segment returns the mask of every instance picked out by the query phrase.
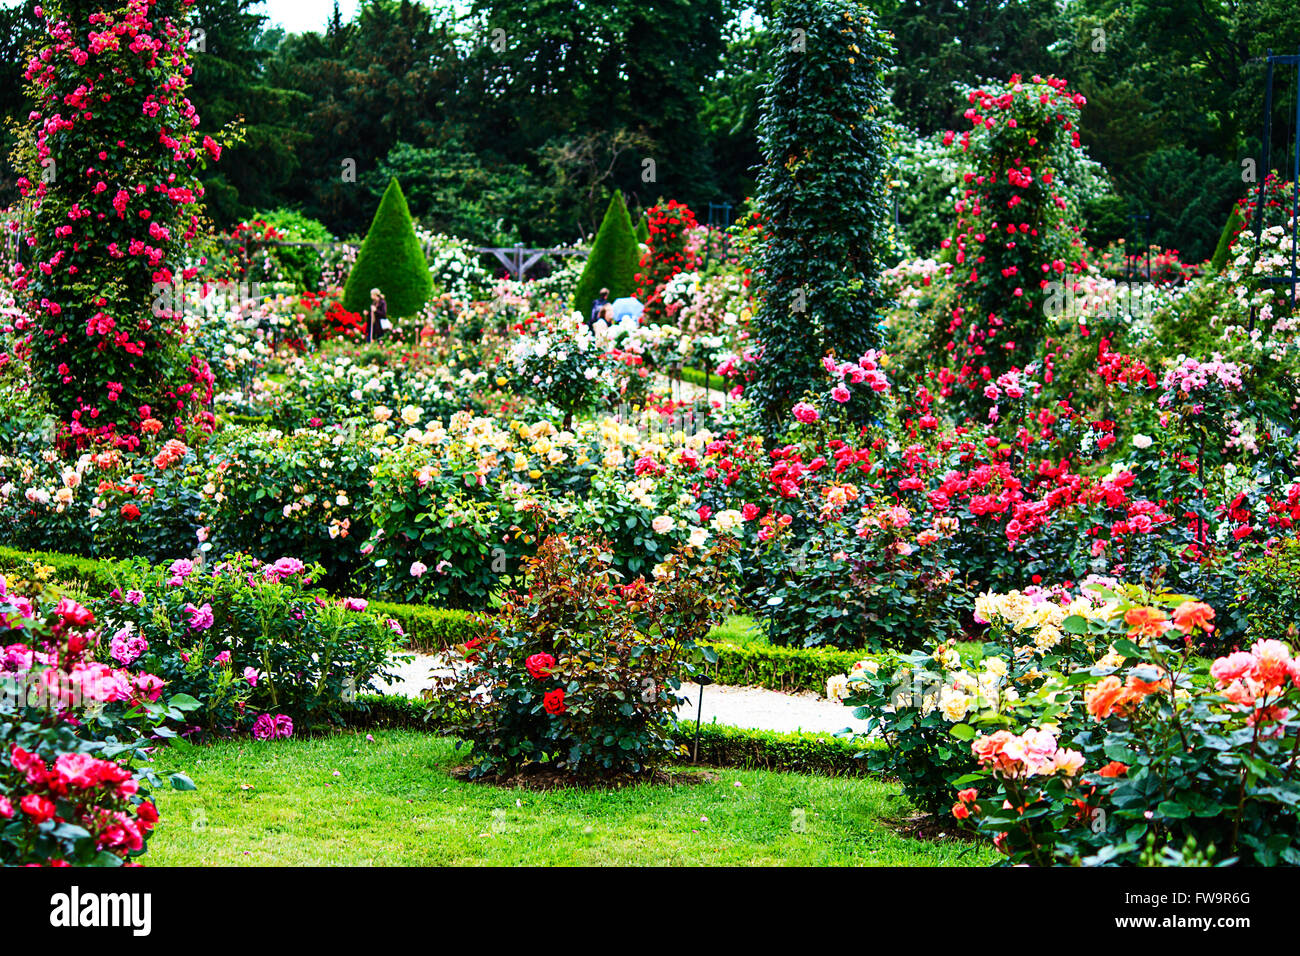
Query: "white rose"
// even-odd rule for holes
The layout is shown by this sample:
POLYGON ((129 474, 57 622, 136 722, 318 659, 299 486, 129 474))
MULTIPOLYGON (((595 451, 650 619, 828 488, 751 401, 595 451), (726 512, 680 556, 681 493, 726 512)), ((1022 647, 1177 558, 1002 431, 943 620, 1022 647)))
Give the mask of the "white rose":
POLYGON ((674 519, 666 515, 661 515, 652 520, 652 529, 658 534, 665 534, 672 530, 675 526, 674 519))

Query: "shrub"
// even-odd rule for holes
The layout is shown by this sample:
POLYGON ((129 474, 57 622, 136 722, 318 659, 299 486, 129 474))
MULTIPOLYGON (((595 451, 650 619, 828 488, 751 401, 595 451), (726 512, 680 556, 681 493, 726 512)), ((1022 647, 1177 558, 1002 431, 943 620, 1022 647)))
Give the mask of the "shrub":
POLYGON ((1068 601, 1066 591, 1059 589, 981 595, 976 604, 976 617, 991 626, 988 642, 960 645, 949 639, 921 649, 889 652, 856 663, 848 675, 846 702, 855 708, 854 715, 867 721, 867 734, 883 741, 886 748, 868 753, 868 765, 874 771, 899 780, 907 797, 918 807, 934 814, 951 805, 954 786, 978 769, 968 743, 976 735, 972 725, 1002 727, 1029 713, 1044 721, 1054 719, 1058 711, 1051 679, 1091 665, 1105 653, 1096 642, 1077 638, 1063 628, 1070 614, 1104 617, 1111 608, 1085 594, 1068 601))
POLYGON ((330 586, 343 588, 360 560, 357 548, 370 534, 369 512, 371 468, 376 459, 375 447, 364 431, 354 434, 348 429, 307 428, 290 433, 231 428, 217 437, 209 452, 199 516, 208 533, 208 550, 216 555, 243 552, 266 561, 291 552, 309 563, 320 563, 330 586))
POLYGON ((199 355, 187 354, 180 342, 180 305, 170 301, 173 284, 194 279, 197 270, 172 271, 197 233, 202 187, 197 176, 210 157, 218 158, 222 146, 197 130, 199 120, 187 97, 189 4, 159 6, 158 0, 135 0, 89 19, 90 6, 54 1, 43 8, 47 42, 25 71, 31 107, 19 152, 27 173, 17 183, 32 212, 27 222, 36 268, 20 270, 16 286, 36 333, 31 338, 31 371, 60 421, 60 440, 81 446, 96 440, 133 448, 154 425, 183 435, 193 424, 211 430, 212 373, 199 355), (135 38, 128 45, 114 38, 125 30, 135 38))
POLYGON ((620 584, 605 545, 587 537, 548 536, 529 565, 529 592, 513 592, 498 616, 484 620, 480 635, 463 646, 452 676, 428 695, 436 706, 459 705, 466 715, 451 727, 455 735, 471 744, 472 776, 505 775, 542 766, 580 777, 646 773, 676 751, 672 731, 680 684, 708 654, 696 643, 729 603, 728 544, 721 544, 699 556, 685 549, 666 560, 652 584, 643 578, 620 584))
MULTIPOLYGON (((28 567, 29 579, 0 575, 0 619, 7 623, 0 660, 0 865, 118 866, 143 854, 158 814, 147 789, 161 783, 153 770, 135 770, 132 764, 170 734, 158 725, 169 718, 178 719, 194 702, 179 695, 164 703, 158 702, 164 684, 156 675, 109 666, 90 657, 100 647, 92 612, 69 598, 57 599, 42 583, 43 571, 28 567)), ((193 784, 182 775, 172 775, 172 786, 193 790, 193 784)))
POLYGON ((417 315, 428 300, 432 289, 432 279, 427 262, 415 233, 409 210, 397 180, 393 178, 385 192, 344 287, 343 307, 353 312, 366 312, 370 306, 370 289, 379 288, 386 299, 388 312, 392 319, 417 315))
POLYGON ((1177 595, 1150 595, 1128 588, 1117 594, 1112 614, 1103 619, 1068 618, 1065 625, 1097 641, 1114 640, 1114 653, 1061 690, 1077 705, 1068 722, 1050 714, 1023 725, 1023 734, 1005 729, 978 737, 970 746, 982 769, 978 776, 960 796, 953 812, 990 837, 1011 863, 1136 864, 1156 847, 1178 855, 1191 846, 1221 863, 1268 865, 1300 863, 1297 764, 1300 736, 1300 662, 1286 643, 1271 638, 1206 664, 1190 654, 1195 637, 1213 630, 1213 611, 1202 603, 1177 595))
POLYGON ((629 296, 636 290, 635 277, 640 257, 637 240, 621 192, 615 190, 593 243, 574 294, 574 308, 588 319, 592 304, 601 288, 609 288, 611 299, 629 296))
POLYGON ((699 255, 688 234, 698 226, 694 213, 685 205, 670 199, 667 203, 659 203, 647 210, 648 252, 641 257, 635 277, 638 298, 646 305, 641 321, 647 325, 671 321, 669 310, 664 300, 664 291, 669 281, 680 272, 696 270, 699 264, 699 255))
POLYGON ((294 724, 277 724, 277 737, 295 725, 311 728, 337 721, 345 703, 376 680, 390 676, 386 671, 395 646, 396 629, 365 612, 368 602, 358 599, 327 599, 309 589, 321 576, 321 569, 287 557, 268 565, 241 555, 207 569, 182 559, 166 567, 133 566, 120 577, 116 589, 93 605, 123 656, 166 679, 170 687, 182 690, 203 704, 194 729, 206 734, 230 734, 252 728, 257 735, 267 719, 286 718, 294 724))
POLYGON ((879 285, 880 260, 887 252, 887 164, 886 127, 880 112, 888 99, 883 77, 891 51, 888 32, 879 27, 869 7, 857 0, 795 0, 782 5, 772 33, 776 47, 772 77, 763 99, 759 131, 763 161, 759 185, 759 207, 767 233, 762 252, 762 301, 753 324, 763 350, 755 380, 746 394, 760 406, 770 427, 782 422, 815 381, 818 362, 829 352, 850 361, 883 344, 879 323, 886 305, 879 285))
POLYGON ((1265 554, 1245 564, 1236 585, 1238 589, 1233 604, 1235 609, 1245 615, 1249 636, 1256 640, 1275 638, 1288 634, 1295 639, 1300 621, 1300 540, 1292 537, 1277 541, 1265 554))
MULTIPOLYGON (((326 244, 333 242, 333 236, 324 224, 295 210, 284 208, 254 214, 249 220, 273 229, 277 237, 287 242, 326 244)), ((300 291, 313 292, 321 288, 322 270, 322 252, 319 247, 282 245, 271 247, 270 252, 279 262, 280 271, 300 291)))

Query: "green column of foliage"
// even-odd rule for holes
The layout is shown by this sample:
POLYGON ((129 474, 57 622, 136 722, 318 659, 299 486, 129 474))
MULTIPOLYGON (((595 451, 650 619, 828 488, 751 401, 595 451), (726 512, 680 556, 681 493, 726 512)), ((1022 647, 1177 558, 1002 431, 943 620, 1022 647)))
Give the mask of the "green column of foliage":
POLYGON ((648 243, 649 239, 649 230, 646 218, 644 212, 638 220, 635 231, 636 238, 639 243, 644 244, 648 243))
POLYGON ((397 180, 393 178, 384 194, 345 286, 343 304, 349 311, 360 312, 369 308, 371 288, 379 288, 386 299, 389 316, 406 317, 417 314, 427 302, 432 290, 432 281, 427 262, 415 233, 408 207, 397 180))
POLYGON ((575 292, 574 307, 585 316, 601 288, 609 288, 611 299, 630 295, 635 287, 635 277, 640 257, 637 239, 621 192, 615 190, 596 236, 575 292))
MULTIPOLYGON (((781 8, 773 35, 776 46, 772 78, 765 91, 760 129, 763 163, 758 199, 768 236, 762 252, 761 305, 755 322, 764 352, 750 393, 772 425, 784 419, 794 403, 823 380, 820 359, 831 350, 841 359, 854 360, 883 342, 878 320, 884 304, 879 285, 880 253, 888 242, 885 125, 879 114, 887 95, 882 79, 891 51, 888 34, 878 27, 870 8, 854 0, 787 0, 781 8)), ((858 414, 871 414, 870 402, 853 403, 858 414)))

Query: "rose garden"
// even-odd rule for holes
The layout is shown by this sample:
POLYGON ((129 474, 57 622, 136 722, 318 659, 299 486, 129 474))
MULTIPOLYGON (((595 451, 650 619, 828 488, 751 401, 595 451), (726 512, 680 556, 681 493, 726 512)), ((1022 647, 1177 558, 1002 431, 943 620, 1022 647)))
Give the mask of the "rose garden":
POLYGON ((752 194, 722 223, 669 192, 598 191, 596 227, 533 276, 507 272, 473 240, 429 227, 397 175, 386 176, 354 235, 288 207, 217 224, 205 183, 243 142, 239 124, 211 128, 190 100, 194 17, 186 0, 58 0, 36 7, 13 143, 17 195, 6 212, 0 314, 0 864, 69 866, 282 864, 1283 865, 1299 863, 1300 745, 1300 324, 1294 290, 1295 185, 1286 167, 1234 184, 1204 260, 1096 240, 1091 219, 1112 183, 1081 138, 1091 105, 1067 78, 1024 71, 952 93, 957 125, 909 147, 889 107, 896 39, 859 0, 786 0, 770 11, 752 194), (764 723, 722 706, 759 699, 778 716, 764 723), (600 290, 636 309, 593 314, 600 290), (780 714, 815 703, 828 726, 780 714), (388 304, 382 334, 370 314, 372 287, 388 304))

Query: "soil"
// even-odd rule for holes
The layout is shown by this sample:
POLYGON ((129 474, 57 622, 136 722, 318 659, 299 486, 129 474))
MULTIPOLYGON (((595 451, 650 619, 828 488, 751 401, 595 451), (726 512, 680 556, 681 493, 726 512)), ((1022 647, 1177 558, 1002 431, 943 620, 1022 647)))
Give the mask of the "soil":
POLYGON ((957 842, 970 843, 975 842, 975 836, 961 829, 954 821, 945 820, 942 816, 928 814, 916 814, 910 817, 886 820, 887 825, 902 837, 925 842, 957 842))

